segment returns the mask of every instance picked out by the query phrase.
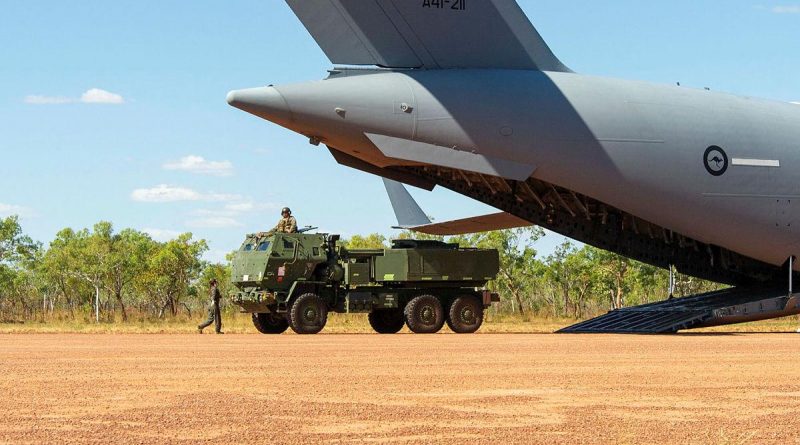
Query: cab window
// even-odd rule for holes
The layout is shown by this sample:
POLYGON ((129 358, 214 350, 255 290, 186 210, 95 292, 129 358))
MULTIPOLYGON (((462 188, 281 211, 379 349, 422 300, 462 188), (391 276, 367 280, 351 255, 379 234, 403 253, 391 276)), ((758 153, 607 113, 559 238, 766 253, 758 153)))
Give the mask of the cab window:
POLYGON ((243 250, 246 251, 252 251, 253 247, 253 245, 251 244, 246 244, 243 250))
POLYGON ((294 248, 294 244, 292 241, 288 240, 284 239, 286 240, 283 240, 283 245, 284 249, 292 249, 294 248))
POLYGON ((268 241, 263 241, 265 242, 261 242, 258 247, 258 251, 266 251, 268 250, 270 246, 270 242, 268 241))

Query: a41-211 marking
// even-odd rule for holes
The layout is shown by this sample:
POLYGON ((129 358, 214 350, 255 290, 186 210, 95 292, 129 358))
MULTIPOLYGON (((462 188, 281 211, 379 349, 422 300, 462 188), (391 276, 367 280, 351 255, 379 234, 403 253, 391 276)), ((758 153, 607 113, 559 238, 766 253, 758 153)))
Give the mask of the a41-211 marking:
POLYGON ((466 9, 466 0, 423 0, 423 8, 440 9, 462 10, 466 9))

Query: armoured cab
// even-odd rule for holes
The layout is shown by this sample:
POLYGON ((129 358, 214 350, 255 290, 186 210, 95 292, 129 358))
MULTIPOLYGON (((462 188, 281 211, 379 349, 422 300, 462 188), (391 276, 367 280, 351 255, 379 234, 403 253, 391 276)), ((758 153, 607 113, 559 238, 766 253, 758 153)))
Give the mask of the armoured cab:
POLYGON ((321 234, 285 234, 281 233, 271 234, 249 234, 235 255, 232 264, 232 282, 241 290, 246 290, 252 288, 270 289, 274 291, 288 290, 295 281, 311 279, 316 268, 321 263, 326 262, 328 258, 325 235, 321 234))

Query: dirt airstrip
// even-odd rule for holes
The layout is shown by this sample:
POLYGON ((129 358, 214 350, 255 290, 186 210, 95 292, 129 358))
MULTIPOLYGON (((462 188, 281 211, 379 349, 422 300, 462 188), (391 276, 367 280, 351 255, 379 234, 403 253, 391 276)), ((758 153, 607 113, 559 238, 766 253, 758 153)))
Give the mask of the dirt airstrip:
POLYGON ((0 443, 174 443, 178 444, 289 443, 668 443, 727 444, 800 443, 800 334, 679 335, 675 336, 457 335, 334 335, 269 337, 254 335, 47 335, 0 335, 0 443))

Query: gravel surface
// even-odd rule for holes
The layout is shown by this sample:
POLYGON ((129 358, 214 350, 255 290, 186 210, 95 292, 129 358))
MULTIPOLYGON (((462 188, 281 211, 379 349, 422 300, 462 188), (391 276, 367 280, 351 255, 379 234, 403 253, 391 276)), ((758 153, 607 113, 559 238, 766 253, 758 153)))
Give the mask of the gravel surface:
POLYGON ((319 335, 315 336, 201 335, 0 335, 0 443, 173 443, 177 444, 364 443, 533 443, 552 444, 599 443, 800 444, 800 337, 796 334, 689 335, 663 336, 487 335, 319 335))

